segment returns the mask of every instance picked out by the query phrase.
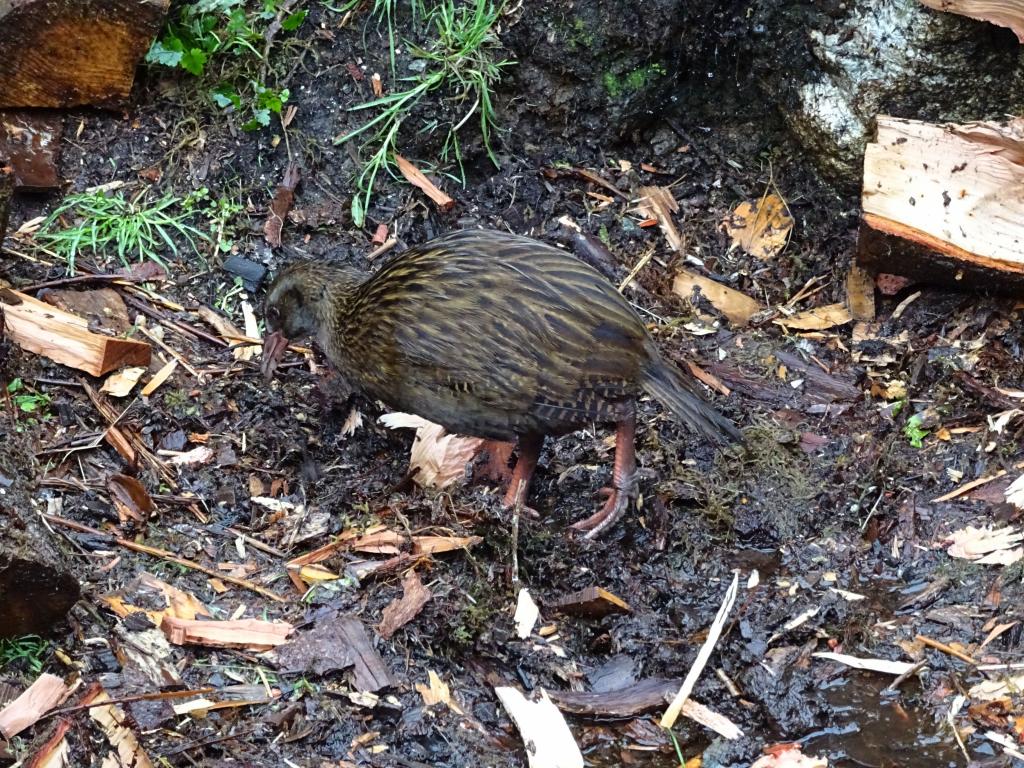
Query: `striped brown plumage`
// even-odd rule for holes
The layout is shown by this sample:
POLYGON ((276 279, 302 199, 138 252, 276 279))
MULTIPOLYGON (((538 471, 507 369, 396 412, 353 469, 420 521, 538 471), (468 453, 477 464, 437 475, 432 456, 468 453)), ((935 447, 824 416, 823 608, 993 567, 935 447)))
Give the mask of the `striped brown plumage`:
MULTIPOLYGON (((626 497, 633 491, 632 441, 635 401, 642 392, 650 393, 687 425, 716 442, 737 438, 736 427, 695 394, 677 369, 662 358, 637 314, 616 289, 591 267, 556 248, 525 237, 485 230, 455 232, 402 253, 368 279, 353 269, 301 262, 282 271, 271 286, 266 303, 268 326, 287 339, 313 334, 326 355, 350 385, 398 410, 414 413, 444 426, 450 432, 508 441, 519 438, 521 459, 511 488, 505 500, 520 503, 534 457, 526 456, 544 435, 564 433, 594 423, 612 423, 629 427, 629 457, 616 457, 616 480, 626 497)), ((625 508, 621 499, 614 506, 623 506, 607 514, 619 517, 625 508)), ((605 529, 604 518, 591 528, 605 529)))

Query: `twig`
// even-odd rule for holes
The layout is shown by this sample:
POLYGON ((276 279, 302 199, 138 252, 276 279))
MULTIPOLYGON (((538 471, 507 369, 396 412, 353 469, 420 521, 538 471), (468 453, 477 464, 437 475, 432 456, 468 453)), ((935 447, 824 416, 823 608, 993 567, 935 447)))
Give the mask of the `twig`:
POLYGON ((43 715, 42 719, 60 715, 71 714, 93 708, 105 706, 113 706, 141 701, 149 701, 182 698, 190 696, 198 696, 214 692, 218 689, 211 687, 197 689, 139 694, 127 696, 115 699, 106 699, 53 710, 43 715))
POLYGON ((972 665, 976 665, 977 661, 970 656, 959 651, 946 644, 923 635, 918 634, 915 639, 925 645, 945 653, 972 665))
MULTIPOLYGON (((278 602, 288 602, 286 599, 263 587, 248 580, 222 573, 185 558, 180 557, 171 552, 118 537, 112 537, 116 544, 130 550, 161 558, 190 569, 198 571, 207 575, 249 590, 278 602)), ((43 514, 42 517, 49 522, 81 532, 110 539, 111 535, 97 529, 55 515, 43 514)))
POLYGON ((397 238, 392 237, 384 243, 376 248, 367 255, 367 259, 372 261, 372 260, 394 248, 397 243, 397 238))
POLYGON ((932 500, 932 503, 938 503, 948 501, 958 497, 974 489, 1006 475, 1006 470, 1000 470, 995 473, 966 483, 962 485, 950 492, 932 500))
POLYGON ((910 678, 916 675, 927 663, 927 659, 922 659, 906 671, 900 675, 888 686, 884 690, 888 692, 896 692, 902 684, 910 678))

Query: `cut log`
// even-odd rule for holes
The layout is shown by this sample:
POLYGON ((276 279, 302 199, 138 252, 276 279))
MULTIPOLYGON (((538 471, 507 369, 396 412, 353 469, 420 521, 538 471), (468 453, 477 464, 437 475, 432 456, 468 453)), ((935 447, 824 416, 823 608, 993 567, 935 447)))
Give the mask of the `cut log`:
POLYGON ((899 274, 924 281, 960 285, 973 283, 986 287, 1020 288, 1024 279, 1024 117, 1005 123, 985 122, 941 125, 882 116, 877 119, 877 139, 866 148, 862 200, 863 212, 857 259, 869 271, 899 274))
POLYGON ((953 13, 988 22, 1011 29, 1016 35, 1019 41, 1024 43, 1024 5, 1018 0, 919 0, 923 5, 936 10, 953 13))
POLYGON ((165 17, 169 0, 0 0, 0 107, 64 107, 80 105, 117 106, 129 97, 137 64, 149 48, 165 17))
POLYGON ((97 334, 88 330, 88 320, 61 310, 18 291, 5 290, 0 296, 3 312, 4 329, 9 339, 25 349, 45 356, 59 363, 99 376, 126 365, 149 367, 152 350, 147 343, 97 334))

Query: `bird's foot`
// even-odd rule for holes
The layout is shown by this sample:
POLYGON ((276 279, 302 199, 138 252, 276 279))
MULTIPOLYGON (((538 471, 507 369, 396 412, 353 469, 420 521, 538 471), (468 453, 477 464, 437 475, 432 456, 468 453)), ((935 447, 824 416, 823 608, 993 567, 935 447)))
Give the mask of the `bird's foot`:
POLYGON ((584 539, 594 539, 624 516, 629 507, 630 501, 635 499, 638 495, 639 488, 638 481, 642 472, 633 472, 627 477, 615 482, 613 487, 602 488, 599 492, 602 496, 608 496, 607 500, 601 509, 591 516, 572 525, 572 530, 585 532, 584 539))
MULTIPOLYGON (((541 518, 541 514, 533 508, 524 504, 518 506, 519 514, 532 520, 538 520, 541 518)), ((501 507, 508 512, 517 512, 517 506, 514 502, 510 502, 506 498, 501 507)))

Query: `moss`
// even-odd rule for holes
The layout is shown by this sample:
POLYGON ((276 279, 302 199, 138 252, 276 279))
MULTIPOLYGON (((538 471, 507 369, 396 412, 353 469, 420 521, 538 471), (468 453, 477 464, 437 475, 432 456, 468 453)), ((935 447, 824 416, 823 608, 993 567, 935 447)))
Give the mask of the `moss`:
POLYGON ((573 22, 566 37, 566 45, 569 50, 574 51, 580 49, 593 49, 597 41, 594 33, 587 29, 587 26, 582 19, 576 18, 573 22))
POLYGON ((667 73, 665 66, 660 63, 656 62, 649 65, 636 68, 624 74, 618 74, 610 71, 605 73, 602 79, 605 90, 612 98, 628 97, 646 87, 655 80, 667 73))

